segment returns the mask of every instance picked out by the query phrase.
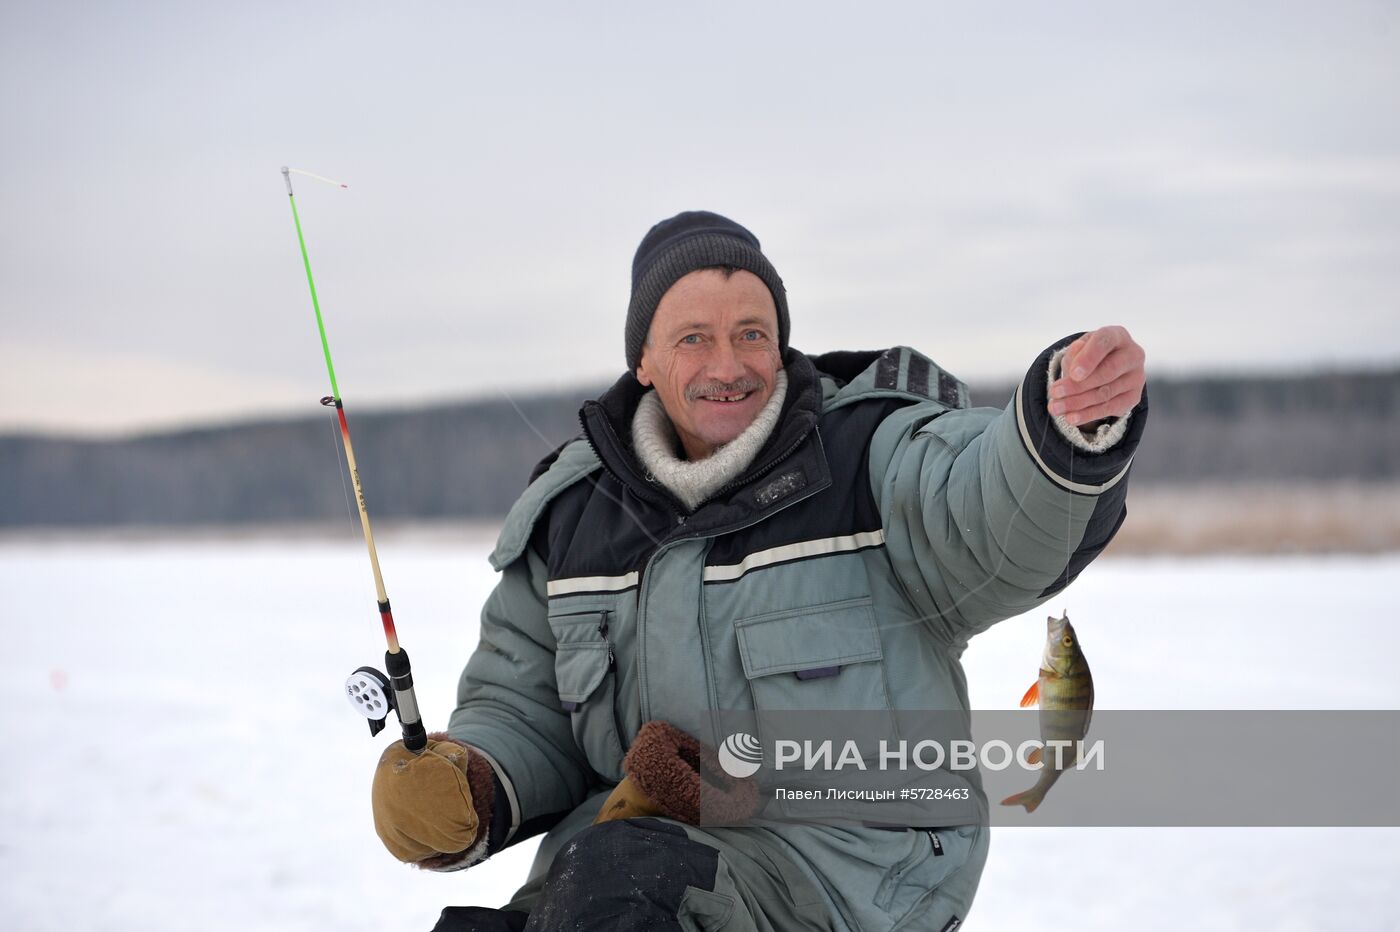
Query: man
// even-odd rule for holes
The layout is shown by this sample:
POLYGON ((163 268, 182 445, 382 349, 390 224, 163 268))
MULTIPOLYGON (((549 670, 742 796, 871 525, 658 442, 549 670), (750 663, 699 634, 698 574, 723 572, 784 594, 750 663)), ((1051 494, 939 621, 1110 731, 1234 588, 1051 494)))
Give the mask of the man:
POLYGON ((952 928, 967 914, 988 849, 986 828, 973 825, 934 831, 767 821, 715 827, 697 808, 705 800, 745 813, 740 786, 713 789, 697 776, 714 736, 706 713, 734 709, 967 709, 959 656, 971 635, 1040 603, 1067 585, 1105 547, 1123 520, 1127 470, 1145 423, 1143 351, 1120 326, 1058 341, 1034 361, 1007 409, 969 409, 964 385, 911 348, 807 356, 789 347, 789 314, 783 283, 748 229, 710 212, 686 212, 653 226, 637 250, 625 335, 628 373, 580 413, 585 433, 542 462, 509 515, 490 560, 503 576, 484 608, 479 646, 465 668, 450 728, 417 758, 393 744, 379 763, 374 786, 376 828, 394 856, 430 869, 455 870, 546 829, 529 881, 505 910, 448 909, 438 929, 650 928, 761 929, 952 928))

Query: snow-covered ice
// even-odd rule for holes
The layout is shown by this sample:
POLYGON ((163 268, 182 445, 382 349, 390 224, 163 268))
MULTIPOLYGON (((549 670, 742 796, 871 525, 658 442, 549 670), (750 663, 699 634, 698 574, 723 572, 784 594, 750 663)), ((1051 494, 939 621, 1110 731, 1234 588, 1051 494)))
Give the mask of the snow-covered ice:
MULTIPOLYGON (((0 911, 7 929, 389 930, 430 928, 443 904, 501 905, 523 878, 535 847, 528 841, 469 871, 441 876, 394 863, 372 833, 368 800, 373 764, 395 727, 374 741, 340 694, 344 676, 361 663, 380 664, 383 650, 363 544, 348 534, 344 541, 45 540, 10 537, 0 544, 6 672, 0 680, 4 755, 0 773, 0 911)), ((1393 595, 1400 587, 1400 555, 1365 558, 1103 560, 1044 609, 1068 609, 1094 666, 1100 708, 1400 708, 1394 661, 1400 650, 1393 595)), ((1398 929, 1393 880, 1400 875, 1400 829, 1046 829, 998 830, 968 929, 1398 929)), ((401 637, 412 656, 427 726, 444 725, 461 665, 476 642, 477 610, 495 578, 484 560, 490 536, 383 536, 378 546, 401 637)), ((975 639, 965 659, 977 708, 1012 708, 1034 675, 1046 614, 1039 609, 975 639)))

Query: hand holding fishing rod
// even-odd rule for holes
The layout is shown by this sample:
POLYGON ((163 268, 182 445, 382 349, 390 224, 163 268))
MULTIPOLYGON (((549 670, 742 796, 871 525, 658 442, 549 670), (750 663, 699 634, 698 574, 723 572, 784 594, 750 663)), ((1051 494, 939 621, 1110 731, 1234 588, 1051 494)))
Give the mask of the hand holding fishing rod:
POLYGON ((353 707, 368 719, 372 737, 382 730, 390 709, 396 711, 400 720, 405 747, 417 755, 427 746, 427 735, 418 710, 408 654, 400 647, 378 560, 371 527, 342 401, 338 388, 327 337, 297 210, 290 176, 293 172, 345 188, 349 186, 321 176, 284 166, 281 171, 284 176, 332 390, 332 394, 321 399, 322 404, 336 408, 342 442, 353 485, 364 537, 368 549, 377 595, 377 603, 388 647, 384 658, 388 676, 371 667, 360 667, 345 682, 346 693, 353 707))

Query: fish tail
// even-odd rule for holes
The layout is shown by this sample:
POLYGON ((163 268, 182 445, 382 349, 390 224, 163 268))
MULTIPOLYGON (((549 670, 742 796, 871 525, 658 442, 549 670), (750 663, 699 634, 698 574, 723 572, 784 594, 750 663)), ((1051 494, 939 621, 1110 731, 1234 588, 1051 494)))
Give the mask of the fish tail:
POLYGON ((1003 800, 1000 804, 1007 806, 1022 805, 1027 813, 1033 813, 1043 799, 1044 794, 1038 785, 1025 791, 1013 795, 1003 800))

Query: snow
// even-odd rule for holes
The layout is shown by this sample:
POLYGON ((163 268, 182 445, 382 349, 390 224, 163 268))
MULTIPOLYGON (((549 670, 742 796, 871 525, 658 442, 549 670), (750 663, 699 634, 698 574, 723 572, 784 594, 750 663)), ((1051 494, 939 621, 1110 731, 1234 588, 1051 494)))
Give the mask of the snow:
MULTIPOLYGON (((524 879, 535 845, 529 841, 465 872, 437 875, 400 866, 384 852, 373 832, 368 805, 372 768, 390 733, 374 740, 340 694, 344 677, 359 664, 381 664, 383 647, 363 544, 347 530, 345 539, 99 540, 10 537, 0 543, 0 579, 8 670, 0 685, 4 755, 0 771, 0 912, 8 929, 374 930, 430 928, 443 905, 501 905, 524 879)), ((1391 595, 1400 588, 1400 555, 1362 558, 1102 560, 1044 610, 1067 609, 1093 665, 1100 708, 1400 708, 1393 663, 1400 641, 1391 595)), ((968 929, 1398 929, 1392 882, 1400 873, 1398 829, 1047 829, 998 829, 968 929)), ((378 547, 401 638, 412 654, 420 702, 430 729, 444 725, 462 663, 476 642, 476 612, 495 579, 485 561, 490 533, 449 536, 407 533, 381 536, 378 547)), ((973 642, 965 660, 977 708, 1012 708, 1035 673, 1046 610, 1004 623, 973 642)))

